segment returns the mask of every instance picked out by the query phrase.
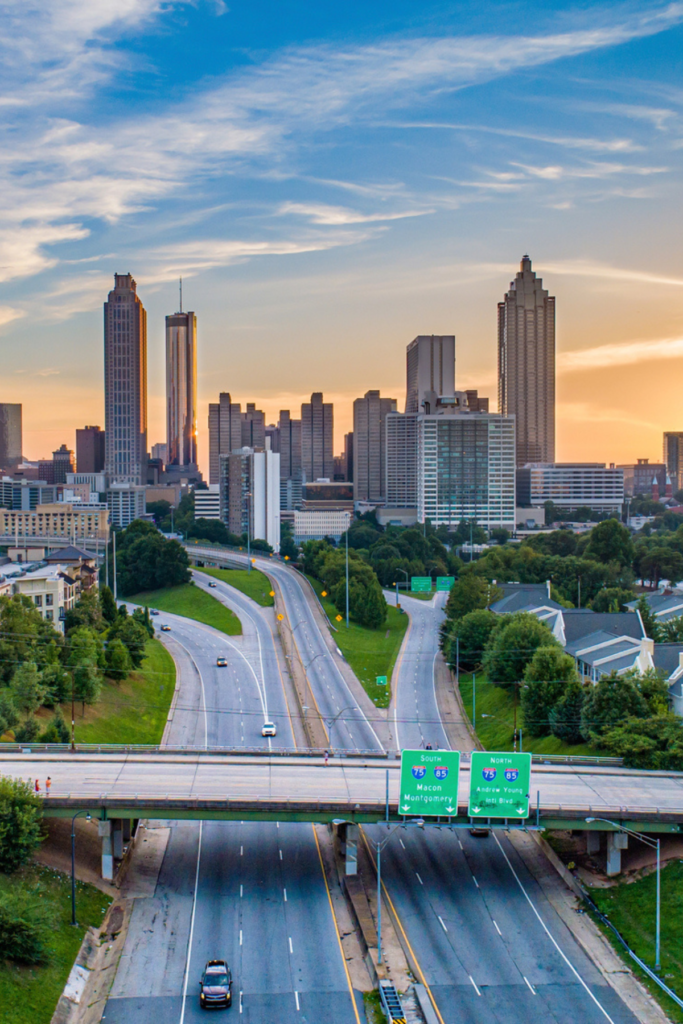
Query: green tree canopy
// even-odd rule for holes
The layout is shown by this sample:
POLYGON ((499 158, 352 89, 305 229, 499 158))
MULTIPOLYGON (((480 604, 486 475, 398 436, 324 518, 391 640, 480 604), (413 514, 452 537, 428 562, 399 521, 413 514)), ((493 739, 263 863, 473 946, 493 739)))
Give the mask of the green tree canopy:
POLYGON ((590 601, 590 608, 597 613, 614 612, 623 612, 627 610, 626 604, 636 599, 634 591, 628 588, 618 587, 605 587, 599 591, 595 597, 590 601))
POLYGON ((446 614, 449 618, 458 619, 478 609, 484 609, 488 607, 502 596, 502 591, 482 577, 471 572, 467 572, 459 577, 452 586, 446 605, 446 614))
POLYGON ((133 665, 130 655, 126 646, 120 639, 113 639, 108 642, 105 654, 106 661, 105 670, 107 676, 116 681, 122 681, 128 676, 132 669, 133 665))
POLYGON ((31 715, 42 705, 45 695, 45 690, 40 673, 35 663, 28 662, 21 665, 15 670, 10 686, 13 700, 17 709, 27 717, 31 715))
POLYGON ((131 616, 119 616, 110 628, 108 634, 108 645, 118 639, 125 645, 131 661, 132 666, 139 669, 145 656, 148 637, 148 632, 144 625, 131 616))
POLYGON ((178 541, 166 539, 152 524, 142 520, 135 520, 127 529, 119 533, 117 541, 117 568, 119 588, 122 594, 128 595, 143 591, 179 585, 190 581, 189 561, 186 551, 178 541))
POLYGON ((612 562, 630 566, 633 560, 634 550, 630 532, 627 527, 622 524, 616 519, 610 518, 594 527, 590 532, 588 544, 585 551, 585 556, 606 564, 612 562))
POLYGON ((460 667, 466 671, 472 671, 480 665, 483 658, 485 649, 494 630, 503 625, 504 619, 485 609, 479 609, 451 622, 447 621, 445 655, 452 670, 456 670, 458 654, 460 667))
POLYGON ((42 808, 40 798, 35 795, 31 785, 19 779, 0 777, 0 872, 10 874, 28 862, 38 848, 42 839, 42 808))
POLYGON ((614 724, 603 733, 600 744, 614 756, 623 757, 625 767, 652 770, 683 771, 683 721, 678 715, 669 713, 645 718, 631 717, 614 724))
POLYGON ((549 724, 551 733, 565 743, 576 745, 581 742, 581 718, 587 689, 578 682, 570 682, 555 705, 549 712, 549 724))
POLYGON ((550 715, 567 690, 568 685, 578 680, 574 659, 563 652, 559 645, 537 647, 525 668, 524 677, 526 684, 522 689, 521 700, 525 726, 528 731, 534 735, 547 735, 550 731, 550 715))
POLYGON ((524 679, 526 667, 533 658, 537 648, 559 646, 548 626, 541 622, 532 613, 518 613, 509 617, 503 626, 494 632, 486 650, 483 661, 483 667, 490 681, 501 686, 519 682, 524 679))
POLYGON ((580 731, 585 741, 601 745, 603 733, 621 724, 629 717, 640 718, 648 717, 649 711, 648 703, 634 682, 630 679, 612 673, 601 678, 597 684, 588 688, 583 706, 580 731))

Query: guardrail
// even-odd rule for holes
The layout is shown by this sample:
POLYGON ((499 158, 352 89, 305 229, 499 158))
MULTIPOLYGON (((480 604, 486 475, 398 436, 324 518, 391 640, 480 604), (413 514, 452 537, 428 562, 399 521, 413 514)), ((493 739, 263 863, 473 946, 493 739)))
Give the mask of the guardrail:
MULTIPOLYGON (((149 744, 99 744, 77 743, 73 754, 110 754, 114 755, 151 753, 163 755, 183 755, 285 757, 322 758, 327 754, 331 758, 339 759, 354 758, 389 759, 389 753, 370 749, 340 748, 250 747, 238 747, 187 745, 161 746, 149 744)), ((0 746, 0 755, 9 753, 32 754, 44 753, 59 754, 72 752, 70 744, 33 743, 29 744, 2 742, 0 746)))

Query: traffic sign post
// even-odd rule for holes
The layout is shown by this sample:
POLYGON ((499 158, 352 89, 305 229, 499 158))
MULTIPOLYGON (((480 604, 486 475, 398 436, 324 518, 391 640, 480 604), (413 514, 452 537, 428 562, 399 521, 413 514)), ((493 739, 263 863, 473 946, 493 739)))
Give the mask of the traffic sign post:
POLYGON ((437 592, 442 591, 450 591, 455 581, 455 578, 451 576, 447 576, 443 577, 436 577, 436 588, 437 592))
POLYGON ((474 751, 471 756, 470 773, 469 816, 473 818, 526 818, 529 814, 529 799, 531 764, 531 754, 515 753, 474 751))
POLYGON ((451 816, 457 814, 460 753, 456 751, 440 751, 413 749, 404 749, 401 756, 401 774, 398 810, 400 815, 439 816, 451 816))
POLYGON ((376 676, 376 685, 381 686, 388 686, 388 679, 386 675, 376 676))
POLYGON ((411 592, 431 592, 432 588, 432 582, 431 577, 411 577, 411 592))

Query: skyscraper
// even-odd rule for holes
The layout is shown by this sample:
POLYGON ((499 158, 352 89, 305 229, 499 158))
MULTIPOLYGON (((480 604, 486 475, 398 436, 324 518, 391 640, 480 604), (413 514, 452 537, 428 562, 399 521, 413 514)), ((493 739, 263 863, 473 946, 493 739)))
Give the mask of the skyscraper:
POLYGON ((524 255, 520 268, 503 301, 498 304, 499 412, 505 416, 514 415, 516 419, 516 459, 518 467, 530 463, 555 463, 555 300, 543 287, 542 280, 533 272, 529 255, 524 255))
POLYGON ((246 412, 241 413, 241 435, 242 447, 246 446, 257 449, 265 449, 265 415, 263 411, 256 410, 255 403, 247 403, 246 412))
POLYGON ((310 403, 301 403, 301 451, 303 480, 312 482, 322 478, 332 479, 334 471, 333 456, 333 403, 323 403, 323 393, 312 393, 310 403))
POLYGON ((683 432, 664 432, 663 438, 664 462, 675 490, 683 487, 683 432))
POLYGON ((0 470, 13 472, 22 460, 22 404, 0 403, 0 470))
POLYGON ((407 347, 407 384, 405 412, 411 414, 425 412, 424 403, 430 400, 428 396, 433 393, 439 396, 453 396, 455 392, 455 336, 432 336, 417 336, 407 347))
POLYGON ((76 430, 76 465, 79 473, 102 473, 104 468, 105 452, 105 432, 98 426, 87 426, 76 430))
POLYGON ((281 509, 290 511, 301 507, 302 495, 302 456, 301 433, 301 419, 292 419, 289 410, 280 410, 278 424, 279 436, 281 489, 280 493, 281 509))
POLYGON ((146 312, 136 293, 136 283, 130 274, 122 275, 116 274, 114 287, 104 305, 105 391, 105 471, 111 483, 128 483, 141 485, 146 482, 147 428, 147 355, 146 312))
POLYGON ((196 430, 196 382, 197 368, 196 333, 196 316, 194 312, 184 312, 166 316, 166 390, 167 412, 167 466, 196 467, 197 461, 196 430))
POLYGON ((396 412, 397 403, 395 399, 380 397, 380 391, 372 390, 367 392, 363 398, 355 399, 353 407, 353 436, 354 500, 382 503, 386 497, 386 476, 384 471, 386 452, 386 433, 385 422, 388 414, 396 412))
POLYGON ((219 394, 219 402, 209 404, 209 455, 210 471, 209 480, 210 484, 220 484, 220 456, 229 454, 242 447, 242 433, 241 410, 240 404, 232 402, 230 393, 223 393, 219 394))
POLYGON ((75 472, 73 453, 64 443, 59 448, 53 452, 53 483, 58 484, 66 483, 67 479, 67 474, 71 474, 75 472))

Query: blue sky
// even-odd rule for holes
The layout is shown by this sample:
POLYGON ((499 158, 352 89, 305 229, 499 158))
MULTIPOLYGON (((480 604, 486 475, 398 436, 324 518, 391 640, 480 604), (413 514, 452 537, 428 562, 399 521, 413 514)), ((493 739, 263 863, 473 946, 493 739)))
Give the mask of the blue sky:
POLYGON ((458 382, 495 397, 496 306, 526 251, 558 302, 558 457, 624 461, 661 455, 661 430, 683 428, 679 381, 683 362, 681 206, 683 3, 579 4, 463 3, 349 2, 331 5, 302 2, 110 0, 0 0, 5 47, 0 76, 0 324, 4 371, 1 400, 24 402, 25 453, 36 458, 63 441, 72 444, 75 426, 102 421, 102 304, 115 272, 133 272, 149 317, 150 443, 164 439, 163 315, 177 308, 177 277, 183 274, 185 306, 197 311, 200 343, 199 428, 205 463, 206 405, 221 390, 263 404, 270 418, 316 389, 335 401, 337 448, 350 421, 352 399, 372 387, 403 400, 405 346, 417 333, 456 333, 458 382))

